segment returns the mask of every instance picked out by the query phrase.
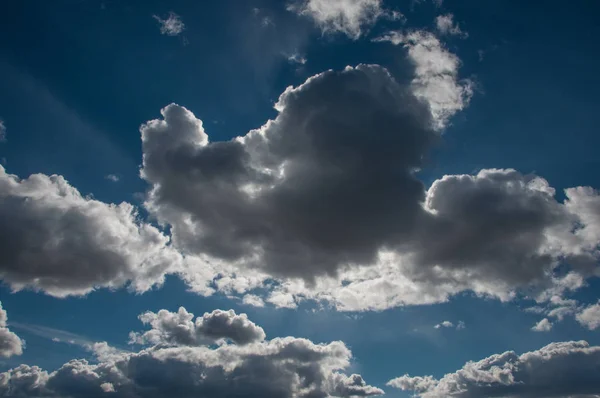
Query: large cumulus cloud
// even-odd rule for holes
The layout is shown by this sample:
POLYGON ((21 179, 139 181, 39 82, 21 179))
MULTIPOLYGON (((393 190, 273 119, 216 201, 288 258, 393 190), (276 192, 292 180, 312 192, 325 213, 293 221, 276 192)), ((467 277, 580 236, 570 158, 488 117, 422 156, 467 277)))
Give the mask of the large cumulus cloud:
POLYGON ((7 312, 3 309, 1 301, 0 304, 0 358, 7 358, 16 355, 22 355, 22 341, 15 333, 11 332, 7 326, 7 312))
POLYGON ((407 375, 389 381, 388 385, 399 389, 414 391, 422 398, 453 397, 509 397, 513 398, 556 397, 591 397, 600 395, 600 346, 590 346, 586 341, 570 341, 550 344, 538 350, 518 355, 512 351, 494 355, 477 362, 469 362, 456 372, 447 374, 438 380, 430 376, 420 377, 411 377, 407 375))
MULTIPOLYGON (((244 396, 249 397, 350 397, 380 395, 383 391, 366 383, 358 374, 347 375, 341 372, 350 365, 351 352, 341 341, 327 344, 315 344, 305 339, 287 337, 263 341, 256 341, 245 345, 225 344, 213 349, 206 346, 172 345, 157 345, 134 353, 117 351, 104 344, 95 344, 96 364, 83 360, 72 360, 53 372, 47 372, 39 368, 23 365, 0 374, 0 395, 7 397, 102 397, 131 398, 135 397, 162 398, 177 396, 183 398, 244 396)), ((231 328, 238 329, 233 323, 229 323, 231 328)))
MULTIPOLYGON (((145 207, 171 230, 175 246, 189 255, 202 257, 206 265, 188 268, 183 277, 199 292, 212 285, 225 292, 243 293, 261 287, 271 289, 266 301, 281 307, 292 307, 304 299, 325 300, 344 310, 386 309, 397 305, 435 303, 466 290, 507 300, 523 289, 542 299, 582 286, 586 277, 597 274, 599 227, 597 191, 583 187, 566 189, 566 201, 557 201, 555 189, 541 177, 506 169, 481 170, 477 175, 447 175, 434 182, 427 190, 416 175, 451 115, 468 101, 455 75, 456 59, 447 57, 438 42, 429 43, 412 56, 424 64, 415 80, 400 84, 381 66, 363 65, 338 72, 330 71, 314 76, 298 87, 285 90, 277 104, 278 116, 260 128, 227 142, 211 142, 200 120, 186 108, 172 104, 162 110, 163 119, 152 120, 141 127, 144 157, 142 175, 151 185, 145 207), (430 58, 428 52, 441 56, 441 67, 430 58), (442 85, 442 93, 423 88, 442 85)), ((408 45, 420 47, 412 38, 408 45)))
POLYGON ((168 247, 169 239, 156 228, 139 220, 135 207, 128 203, 108 204, 82 195, 61 176, 36 174, 22 180, 14 175, 7 174, 4 168, 0 165, 0 250, 2 254, 0 261, 0 278, 15 290, 26 288, 41 290, 55 296, 84 294, 98 287, 117 288, 129 282, 132 290, 143 291, 162 281, 167 269, 176 269, 180 256, 168 247))
POLYGON ((162 222, 170 225, 175 245, 188 253, 205 255, 261 269, 279 277, 300 277, 310 281, 320 275, 335 275, 344 265, 372 263, 381 247, 396 247, 405 243, 424 214, 421 206, 425 193, 423 185, 414 175, 436 137, 428 109, 408 88, 396 82, 384 68, 374 65, 360 65, 340 72, 328 71, 311 78, 300 87, 286 89, 276 105, 279 115, 259 129, 227 142, 210 142, 200 120, 185 108, 172 104, 162 110, 163 119, 150 121, 141 127, 144 157, 142 175, 152 186, 145 206, 162 222))

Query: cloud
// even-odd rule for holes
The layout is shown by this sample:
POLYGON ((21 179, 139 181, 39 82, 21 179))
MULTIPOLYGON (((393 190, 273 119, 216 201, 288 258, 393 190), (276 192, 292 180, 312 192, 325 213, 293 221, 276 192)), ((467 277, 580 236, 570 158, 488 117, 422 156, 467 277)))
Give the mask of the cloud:
POLYGON ((468 33, 461 30, 460 26, 454 22, 454 16, 451 12, 447 14, 437 16, 435 20, 436 28, 439 33, 443 35, 447 35, 458 36, 462 38, 468 38, 468 33))
POLYGON ((445 328, 450 328, 454 327, 454 324, 452 322, 448 321, 444 321, 439 324, 437 324, 433 327, 436 329, 445 328))
POLYGON ((244 345, 265 340, 265 334, 262 328, 249 321, 245 313, 238 315, 232 310, 226 311, 216 310, 211 313, 206 313, 193 322, 194 314, 187 312, 184 307, 180 307, 177 313, 161 310, 157 313, 149 312, 140 315, 139 319, 145 324, 151 325, 152 329, 141 334, 133 332, 129 335, 132 343, 142 344, 193 345, 213 344, 219 342, 232 341, 239 345, 244 345))
POLYGON ((11 332, 7 326, 7 312, 3 309, 1 301, 0 304, 0 358, 8 358, 13 356, 22 354, 23 345, 21 340, 15 333, 11 332))
POLYGON ((396 11, 390 11, 383 8, 381 0, 299 0, 288 5, 288 10, 292 11, 298 14, 310 17, 315 23, 322 30, 323 34, 334 33, 342 33, 355 40, 359 38, 364 34, 381 18, 396 19, 402 19, 403 15, 396 11))
POLYGON ((455 323, 453 323, 449 321, 444 321, 434 326, 435 329, 448 328, 454 328, 457 330, 462 330, 466 328, 465 322, 461 321, 460 321, 456 324, 456 328, 454 324, 455 323))
POLYGON ((287 59, 290 63, 303 65, 306 64, 307 60, 304 56, 297 53, 290 54, 292 55, 287 56, 287 59))
POLYGON ((264 307, 265 304, 262 298, 259 296, 251 294, 245 294, 243 298, 243 303, 247 305, 250 305, 256 307, 264 307))
POLYGON ((415 67, 415 76, 412 81, 412 89, 415 95, 429 105, 437 129, 441 130, 447 126, 451 117, 468 105, 473 94, 473 83, 470 79, 458 80, 458 70, 461 62, 456 55, 447 50, 435 35, 427 31, 418 30, 409 32, 391 31, 373 40, 377 42, 390 42, 396 45, 403 45, 408 51, 408 56, 415 67))
POLYGON ((153 14, 153 18, 158 22, 160 26, 160 30, 161 34, 169 36, 177 36, 182 33, 185 29, 185 25, 182 21, 180 16, 173 12, 169 12, 168 17, 165 19, 153 14))
POLYGON ((600 393, 600 380, 597 376, 597 370, 600 363, 600 347, 590 345, 584 341, 571 341, 552 343, 538 350, 518 355, 512 351, 493 355, 478 362, 469 362, 461 369, 453 373, 446 374, 443 378, 437 380, 430 376, 422 377, 411 377, 406 375, 388 382, 391 387, 415 391, 419 397, 429 398, 442 397, 497 397, 529 398, 554 396, 555 397, 590 397, 600 393))
POLYGON ((0 119, 0 143, 5 142, 6 140, 6 127, 4 121, 0 119))
POLYGON ((541 320, 535 325, 530 329, 537 332, 546 332, 551 330, 553 326, 553 324, 546 318, 544 318, 541 320))
POLYGON ((20 330, 22 330, 40 337, 56 342, 75 344, 85 348, 91 347, 95 342, 83 336, 63 330, 40 325, 22 323, 18 322, 11 322, 11 327, 20 330))
POLYGON ((600 302, 589 306, 584 309, 576 315, 576 320, 582 325, 586 327, 591 330, 594 330, 600 327, 600 302))
MULTIPOLYGON (((343 343, 338 341, 325 344, 315 344, 305 339, 287 337, 253 342, 246 345, 227 344, 216 347, 181 345, 157 345, 132 353, 113 350, 104 343, 93 346, 98 362, 93 364, 81 359, 71 360, 54 372, 47 372, 40 368, 23 365, 0 374, 0 393, 3 397, 66 396, 73 398, 86 397, 105 397, 125 398, 143 396, 148 398, 173 396, 184 397, 209 396, 213 397, 248 396, 273 397, 324 397, 328 396, 349 397, 380 395, 383 391, 367 384, 358 374, 347 375, 341 372, 350 366, 351 352, 343 343)), ((226 325, 237 331, 237 326, 231 323, 226 325)), ((212 313, 226 314, 230 312, 217 310, 212 313)), ((230 335, 238 333, 233 331, 224 333, 230 335)))
POLYGON ((174 246, 186 254, 186 267, 179 273, 195 292, 210 294, 216 289, 227 294, 258 294, 254 289, 267 289, 263 300, 279 307, 294 308, 304 300, 326 301, 342 311, 382 310, 393 306, 439 303, 464 290, 509 301, 521 292, 533 295, 541 302, 584 286, 586 278, 596 274, 600 223, 596 214, 599 197, 595 190, 583 187, 566 189, 564 203, 555 200, 555 191, 544 178, 507 169, 488 169, 473 175, 447 175, 437 180, 427 190, 415 175, 452 115, 467 104, 459 94, 457 103, 424 95, 423 87, 449 81, 457 88, 458 59, 444 49, 434 36, 417 31, 400 37, 390 36, 387 40, 407 43, 409 57, 415 60, 415 78, 407 84, 401 84, 378 65, 362 65, 315 75, 298 87, 288 87, 276 103, 277 116, 258 129, 225 142, 211 142, 201 120, 188 109, 173 103, 161 110, 162 118, 141 125, 143 156, 142 177, 152 185, 145 202, 146 209, 171 231, 174 246))
POLYGON ((429 112, 412 94, 409 88, 397 83, 384 68, 376 65, 360 65, 340 72, 328 71, 312 77, 299 87, 286 89, 277 102, 278 116, 259 129, 226 142, 210 142, 201 121, 186 108, 172 104, 161 110, 163 119, 152 120, 142 126, 143 160, 142 177, 152 185, 144 206, 162 223, 170 225, 174 244, 184 252, 238 264, 244 268, 255 268, 277 277, 298 277, 312 283, 319 275, 334 275, 347 264, 374 262, 380 247, 402 244, 418 221, 425 192, 422 184, 414 175, 414 170, 420 167, 423 157, 438 137, 431 128, 429 112), (377 141, 368 137, 377 134, 377 141))
POLYGON ((118 182, 120 179, 118 175, 113 174, 109 174, 105 176, 105 179, 110 181, 113 182, 118 182))
POLYGON ((136 209, 129 203, 108 204, 83 196, 61 176, 53 175, 35 174, 24 180, 9 174, 0 165, 0 248, 3 254, 0 264, 0 278, 15 291, 29 288, 58 297, 85 294, 99 287, 118 288, 128 283, 131 290, 142 292, 163 281, 165 272, 176 270, 181 257, 169 247, 169 238, 154 227, 139 221, 136 209))

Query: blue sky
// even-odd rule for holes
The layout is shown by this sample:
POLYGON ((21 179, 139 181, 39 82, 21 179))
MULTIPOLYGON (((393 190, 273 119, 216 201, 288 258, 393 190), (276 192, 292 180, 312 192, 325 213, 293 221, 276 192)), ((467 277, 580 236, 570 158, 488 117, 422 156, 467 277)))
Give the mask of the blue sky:
MULTIPOLYGON (((82 0, 4 2, 0 7, 0 138, 0 247, 6 259, 0 260, 0 316, 0 370, 0 396, 147 396, 292 396, 362 396, 382 394, 392 397, 495 396, 597 396, 600 392, 599 301, 600 193, 598 120, 600 79, 598 5, 593 2, 545 2, 543 6, 516 1, 376 0, 221 1, 217 2, 82 0), (246 348, 265 359, 278 343, 272 339, 289 336, 310 341, 312 353, 339 340, 352 352, 346 365, 334 367, 335 351, 312 363, 318 374, 306 391, 280 373, 281 392, 251 379, 263 369, 235 349, 245 344, 233 337, 259 328, 267 334, 246 348), (230 391, 217 379, 186 383, 224 364, 199 363, 197 368, 179 370, 187 382, 173 378, 165 360, 118 377, 105 369, 113 365, 157 358, 183 349, 236 353, 241 377, 253 382, 230 391), (226 326, 209 335, 196 320, 193 343, 179 341, 168 319, 182 306, 207 323, 224 319, 216 310, 234 310, 226 326), (458 372, 465 364, 509 351, 532 354, 501 362, 512 381, 506 381, 480 362, 480 379, 458 372), (40 366, 50 379, 24 391, 14 370, 21 364, 40 366), (61 374, 73 358, 88 359, 81 367, 96 374, 95 382, 61 374), (153 332, 136 344, 128 344, 130 331, 153 332), (365 385, 336 377, 360 373, 365 385), (545 353, 548 366, 528 361, 545 353), (145 326, 137 316, 152 311, 145 326), (152 385, 153 371, 165 376, 152 385), (108 355, 98 341, 114 348, 108 355), (252 323, 239 323, 243 312, 252 323)), ((291 356, 288 363, 299 364, 304 360, 291 356)), ((300 364, 290 374, 307 372, 300 364)))

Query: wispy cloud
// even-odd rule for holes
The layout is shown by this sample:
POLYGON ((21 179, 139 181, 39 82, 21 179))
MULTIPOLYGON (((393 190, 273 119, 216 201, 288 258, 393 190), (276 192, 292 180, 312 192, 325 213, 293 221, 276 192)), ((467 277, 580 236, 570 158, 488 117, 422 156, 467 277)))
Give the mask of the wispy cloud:
POLYGON ((158 21, 160 26, 160 30, 161 34, 171 36, 177 36, 185 30, 185 25, 182 20, 180 16, 173 12, 169 12, 168 17, 164 19, 157 15, 153 15, 153 18, 158 21))
POLYGON ((80 346, 88 349, 93 346, 95 342, 84 336, 59 329, 39 325, 16 322, 10 322, 10 326, 15 329, 24 331, 55 342, 61 342, 80 346))

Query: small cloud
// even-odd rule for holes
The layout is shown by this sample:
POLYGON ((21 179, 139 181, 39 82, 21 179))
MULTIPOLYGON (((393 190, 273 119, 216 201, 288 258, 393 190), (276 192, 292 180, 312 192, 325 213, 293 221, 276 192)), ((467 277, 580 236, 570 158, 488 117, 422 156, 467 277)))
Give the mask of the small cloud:
POLYGON ((448 321, 444 321, 434 326, 435 329, 448 328, 454 328, 457 330, 462 330, 466 328, 466 326, 464 322, 463 321, 459 321, 456 325, 452 322, 448 321))
POLYGON ((180 16, 173 12, 169 12, 168 18, 164 19, 156 15, 153 15, 153 18, 158 21, 160 26, 160 30, 161 34, 171 36, 177 36, 182 33, 185 28, 185 24, 181 20, 180 16))
POLYGON ((294 54, 287 56, 287 60, 291 63, 304 65, 305 63, 306 65, 307 60, 305 57, 297 53, 294 53, 294 54))
POLYGON ((100 385, 101 389, 106 393, 114 393, 115 391, 114 385, 113 384, 109 382, 105 382, 100 385))
POLYGON ((454 324, 452 322, 448 321, 444 321, 434 326, 435 329, 446 328, 450 328, 454 327, 454 324))
POLYGON ((462 38, 468 38, 468 33, 461 30, 460 26, 454 22, 454 18, 453 14, 449 13, 448 14, 442 15, 437 16, 435 20, 436 24, 436 29, 443 35, 449 35, 458 36, 462 38))
POLYGON ((480 62, 484 60, 485 51, 480 49, 479 51, 478 49, 478 58, 480 62))
POLYGON ((105 179, 114 182, 118 182, 120 179, 118 175, 113 174, 109 174, 105 176, 105 179))
POLYGON ((551 330, 553 326, 553 324, 546 318, 544 318, 531 328, 532 331, 541 332, 546 332, 551 330))
POLYGON ((600 327, 600 302, 597 304, 589 306, 576 315, 576 320, 582 325, 586 327, 590 330, 594 330, 600 327))
POLYGON ((266 305, 265 304, 262 298, 256 295, 250 294, 246 294, 243 298, 242 302, 244 304, 256 307, 263 307, 266 305))

